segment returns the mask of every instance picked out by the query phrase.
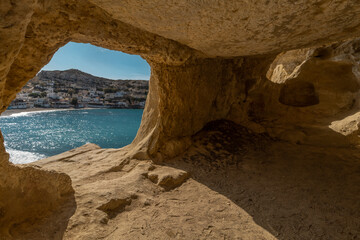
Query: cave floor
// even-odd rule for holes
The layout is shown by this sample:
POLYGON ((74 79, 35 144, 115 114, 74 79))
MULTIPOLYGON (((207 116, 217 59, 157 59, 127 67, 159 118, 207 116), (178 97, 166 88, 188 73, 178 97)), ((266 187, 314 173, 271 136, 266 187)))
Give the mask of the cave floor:
POLYGON ((284 239, 360 239, 360 156, 359 149, 352 147, 341 148, 312 146, 293 144, 273 139, 265 135, 253 133, 242 127, 227 122, 206 128, 192 138, 194 143, 184 154, 161 165, 142 160, 125 159, 127 148, 119 149, 101 149, 95 145, 89 144, 74 150, 31 164, 39 168, 55 170, 67 173, 71 177, 75 193, 72 200, 56 212, 31 227, 17 226, 12 229, 13 236, 17 239, 284 239))

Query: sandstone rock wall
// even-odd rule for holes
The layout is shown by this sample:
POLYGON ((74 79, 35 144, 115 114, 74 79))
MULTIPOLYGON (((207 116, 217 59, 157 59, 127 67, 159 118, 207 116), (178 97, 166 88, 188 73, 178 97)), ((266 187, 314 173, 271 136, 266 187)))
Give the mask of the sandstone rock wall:
MULTIPOLYGON (((290 0, 272 1, 226 1, 226 3, 201 1, 159 1, 155 2, 95 0, 84 1, 66 0, 57 1, 43 0, 4 0, 0 4, 0 112, 4 111, 24 85, 47 63, 58 49, 70 41, 87 43, 132 54, 139 54, 148 61, 152 68, 149 94, 140 130, 132 145, 127 147, 128 157, 144 159, 166 160, 182 152, 191 145, 191 136, 203 128, 207 122, 219 119, 227 119, 243 125, 257 132, 266 132, 273 136, 295 142, 321 143, 316 130, 327 128, 331 122, 341 115, 357 109, 358 73, 356 41, 309 51, 305 50, 280 55, 271 66, 278 53, 288 50, 321 45, 360 36, 360 3, 356 1, 317 1, 303 0, 295 2, 290 0)), ((0 147, 0 234, 8 234, 17 223, 23 221, 34 221, 57 209, 71 198, 72 190, 68 175, 40 170, 30 167, 22 168, 9 163, 1 138, 0 147)), ((335 144, 339 144, 344 139, 335 134, 335 144)))
POLYGON ((183 151, 191 144, 190 137, 201 129, 208 122, 219 119, 228 119, 245 124, 249 122, 247 111, 255 105, 248 99, 250 91, 257 86, 258 82, 266 81, 265 74, 273 57, 265 57, 228 59, 197 59, 180 66, 173 66, 151 63, 152 71, 150 91, 146 108, 143 117, 142 124, 133 145, 139 144, 149 151, 147 155, 158 159, 174 157, 183 151))
MULTIPOLYGON (((53 212, 66 203, 74 203, 74 191, 71 184, 71 180, 69 176, 63 173, 59 173, 54 171, 47 171, 41 170, 31 167, 19 167, 7 162, 9 157, 1 145, 1 157, 0 167, 1 171, 0 178, 0 235, 3 240, 22 232, 25 233, 29 225, 35 226, 42 219, 49 216, 53 212)), ((3 146, 3 138, 0 132, 0 141, 3 146)))
MULTIPOLYGON (((359 92, 360 86, 358 54, 359 56, 359 39, 339 43, 315 49, 311 49, 296 51, 292 51, 279 55, 274 62, 276 67, 272 66, 269 70, 274 69, 272 76, 267 75, 274 84, 276 89, 273 93, 272 99, 268 101, 265 119, 269 120, 272 119, 272 122, 264 123, 267 127, 268 131, 279 137, 288 135, 290 131, 295 129, 302 136, 300 141, 307 139, 313 144, 325 144, 341 145, 348 144, 347 140, 342 139, 339 134, 331 134, 335 139, 330 140, 319 137, 315 141, 315 135, 319 135, 320 129, 327 130, 333 121, 340 120, 359 111, 359 92), (295 58, 299 59, 296 61, 288 61, 295 58), (280 75, 278 69, 283 69, 280 75)), ((358 140, 351 143, 358 144, 358 140)))
POLYGON ((358 36, 360 21, 357 16, 360 10, 360 4, 357 0, 343 1, 335 1, 325 0, 321 1, 305 0, 292 1, 288 0, 271 1, 261 0, 238 1, 234 0, 224 1, 173 1, 161 0, 156 2, 136 0, 128 0, 119 2, 110 0, 89 0, 106 11, 114 18, 139 28, 176 41, 211 56, 235 57, 268 53, 276 53, 292 49, 314 46, 358 36))
POLYGON ((331 45, 315 49, 294 50, 280 54, 276 57, 272 55, 258 57, 229 59, 200 59, 189 61, 181 66, 167 66, 152 63, 152 70, 151 89, 141 127, 133 144, 148 151, 138 151, 138 158, 151 157, 156 159, 169 158, 177 155, 186 149, 192 142, 188 139, 201 129, 206 123, 219 119, 226 119, 247 127, 257 132, 266 132, 274 137, 295 142, 299 142, 318 145, 338 145, 357 144, 358 141, 349 141, 336 133, 328 132, 331 136, 328 140, 323 138, 323 129, 328 130, 332 122, 359 110, 358 98, 360 86, 358 52, 359 39, 331 45))

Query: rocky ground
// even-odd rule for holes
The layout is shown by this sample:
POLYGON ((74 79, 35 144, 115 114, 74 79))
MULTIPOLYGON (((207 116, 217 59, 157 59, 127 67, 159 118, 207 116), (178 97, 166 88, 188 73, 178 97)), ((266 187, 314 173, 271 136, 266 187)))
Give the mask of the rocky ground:
POLYGON ((229 121, 216 121, 208 125, 192 139, 194 143, 184 154, 165 164, 155 164, 150 161, 125 158, 126 149, 101 149, 92 143, 74 150, 31 164, 38 168, 55 170, 67 173, 71 178, 75 193, 70 195, 67 202, 54 213, 31 228, 26 224, 14 226, 10 231, 15 239, 222 239, 358 239, 360 234, 360 153, 356 147, 337 148, 331 147, 318 147, 289 143, 272 138, 265 134, 257 134, 229 121))

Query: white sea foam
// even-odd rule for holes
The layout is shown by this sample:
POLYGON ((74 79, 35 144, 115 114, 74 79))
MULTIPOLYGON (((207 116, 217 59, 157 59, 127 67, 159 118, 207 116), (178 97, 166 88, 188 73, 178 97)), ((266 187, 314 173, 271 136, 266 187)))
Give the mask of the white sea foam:
POLYGON ((16 150, 9 148, 6 149, 6 150, 10 155, 10 162, 14 163, 15 164, 25 164, 37 161, 38 160, 45 158, 46 156, 41 154, 24 151, 16 150))
POLYGON ((8 116, 3 116, 6 117, 17 117, 28 116, 41 113, 48 113, 50 112, 65 111, 70 109, 57 109, 55 110, 48 110, 34 111, 26 112, 14 113, 8 116))
POLYGON ((9 153, 10 157, 9 161, 15 164, 25 164, 37 161, 38 160, 45 158, 46 156, 42 154, 30 152, 25 151, 17 150, 7 147, 7 143, 5 142, 4 141, 4 145, 7 152, 9 153))

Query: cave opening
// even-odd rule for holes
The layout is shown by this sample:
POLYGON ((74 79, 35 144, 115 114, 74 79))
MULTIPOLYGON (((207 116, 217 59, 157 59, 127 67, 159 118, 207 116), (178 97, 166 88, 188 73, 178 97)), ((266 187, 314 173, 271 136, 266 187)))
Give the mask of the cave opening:
POLYGON ((150 68, 149 64, 138 55, 132 55, 99 47, 89 44, 70 42, 58 50, 47 65, 23 86, 9 106, 7 111, 3 112, 0 118, 0 124, 6 150, 10 155, 10 162, 17 164, 32 162, 68 151, 88 143, 93 143, 103 148, 121 148, 131 143, 136 135, 139 128, 149 88, 150 68))

